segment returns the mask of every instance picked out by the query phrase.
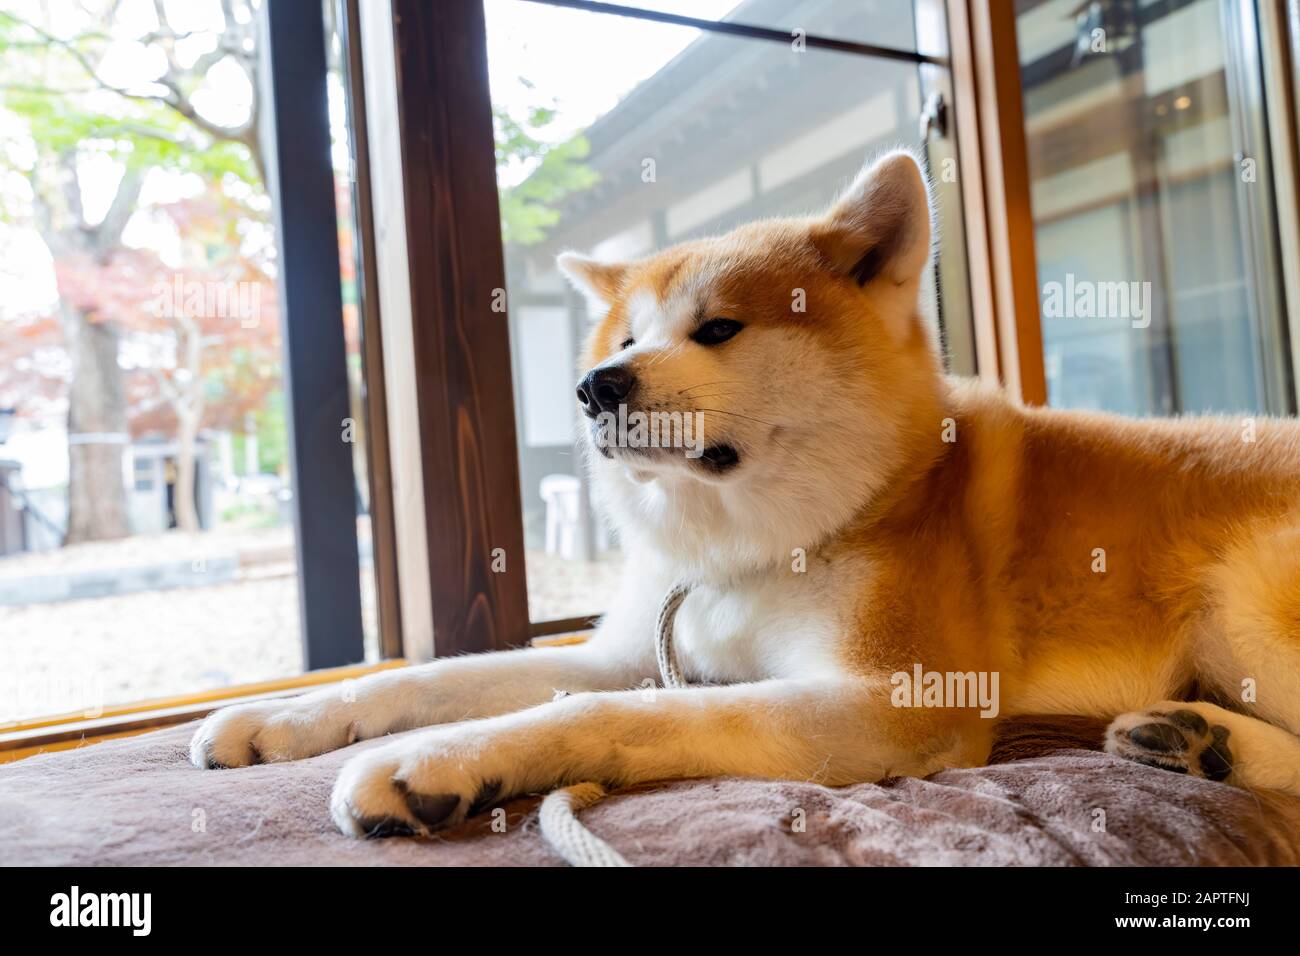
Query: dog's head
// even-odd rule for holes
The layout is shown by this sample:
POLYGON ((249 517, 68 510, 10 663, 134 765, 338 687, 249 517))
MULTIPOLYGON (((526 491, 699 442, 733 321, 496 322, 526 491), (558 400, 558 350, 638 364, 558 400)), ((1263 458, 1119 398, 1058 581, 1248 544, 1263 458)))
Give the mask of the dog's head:
POLYGON ((880 491, 921 427, 937 435, 933 414, 940 381, 935 351, 918 306, 920 283, 931 249, 931 216, 926 181, 914 156, 895 151, 868 165, 842 197, 821 217, 759 221, 719 237, 691 241, 633 263, 602 263, 570 253, 560 256, 559 266, 603 315, 588 340, 585 372, 576 389, 599 499, 622 535, 705 571, 783 559, 796 547, 812 548, 880 491))

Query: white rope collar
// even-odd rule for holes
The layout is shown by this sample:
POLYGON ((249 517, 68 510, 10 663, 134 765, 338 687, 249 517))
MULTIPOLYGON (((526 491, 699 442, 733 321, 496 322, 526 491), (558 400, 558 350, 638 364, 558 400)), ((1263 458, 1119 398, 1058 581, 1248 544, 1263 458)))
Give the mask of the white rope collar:
MULTIPOLYGON (((585 782, 554 791, 543 800, 539 813, 540 827, 544 838, 571 866, 618 867, 632 866, 618 852, 583 826, 577 818, 577 813, 596 803, 606 795, 605 787, 593 782, 585 782)), ((661 602, 656 620, 655 633, 656 657, 663 687, 676 689, 689 686, 677 660, 673 643, 673 630, 675 618, 680 607, 695 585, 679 582, 670 589, 661 602)))

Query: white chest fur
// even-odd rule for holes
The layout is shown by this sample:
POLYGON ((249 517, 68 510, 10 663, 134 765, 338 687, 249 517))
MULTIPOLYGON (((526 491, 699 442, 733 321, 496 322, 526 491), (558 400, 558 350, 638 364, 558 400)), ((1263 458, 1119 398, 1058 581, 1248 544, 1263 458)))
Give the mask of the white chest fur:
POLYGON ((678 611, 674 628, 674 642, 678 659, 687 679, 692 682, 734 683, 777 677, 789 678, 832 674, 842 669, 836 658, 836 645, 844 636, 839 609, 826 574, 778 572, 722 587, 701 584, 688 596, 678 611))

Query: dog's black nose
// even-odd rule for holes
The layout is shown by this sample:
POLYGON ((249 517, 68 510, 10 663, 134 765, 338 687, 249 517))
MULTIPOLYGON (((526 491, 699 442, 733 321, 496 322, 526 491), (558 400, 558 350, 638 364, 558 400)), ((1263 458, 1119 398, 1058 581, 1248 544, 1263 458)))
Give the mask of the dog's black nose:
POLYGON ((590 417, 594 417, 602 412, 616 412, 619 405, 624 402, 635 386, 636 382, 635 376, 625 368, 617 366, 595 369, 587 374, 577 387, 577 397, 585 413, 590 417))

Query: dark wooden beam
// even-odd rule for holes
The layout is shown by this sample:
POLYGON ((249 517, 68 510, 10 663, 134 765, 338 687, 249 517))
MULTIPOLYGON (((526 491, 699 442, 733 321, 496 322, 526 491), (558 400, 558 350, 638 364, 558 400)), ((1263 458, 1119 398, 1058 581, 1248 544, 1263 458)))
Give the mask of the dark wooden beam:
POLYGON ((261 132, 269 193, 273 200, 279 271, 278 283, 284 336, 286 413, 294 492, 295 539, 306 669, 352 665, 364 660, 356 521, 356 493, 351 446, 344 439, 344 420, 351 416, 345 353, 337 221, 328 123, 324 26, 319 6, 311 17, 289 4, 269 3, 261 8, 268 69, 262 70, 261 132))
POLYGON ((507 315, 492 308, 506 286, 502 252, 483 8, 477 0, 431 3, 426 0, 392 0, 412 325, 435 650, 439 656, 523 645, 530 636, 507 315), (505 571, 493 570, 497 558, 505 558, 505 571))

